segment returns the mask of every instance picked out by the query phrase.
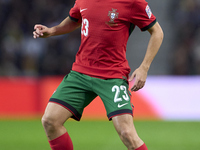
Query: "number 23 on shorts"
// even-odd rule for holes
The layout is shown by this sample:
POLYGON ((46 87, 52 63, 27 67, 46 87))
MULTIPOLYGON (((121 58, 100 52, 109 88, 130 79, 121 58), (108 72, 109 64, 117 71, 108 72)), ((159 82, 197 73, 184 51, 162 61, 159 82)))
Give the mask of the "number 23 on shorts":
POLYGON ((126 105, 127 105, 130 100, 130 96, 129 98, 127 87, 123 85, 117 86, 118 85, 114 85, 112 88, 112 92, 114 92, 115 93, 114 98, 114 102, 117 103, 118 103, 118 108, 120 108, 126 105), (121 104, 120 101, 121 103, 124 99, 125 101, 126 102, 121 104), (119 94, 122 93, 121 95, 119 94))

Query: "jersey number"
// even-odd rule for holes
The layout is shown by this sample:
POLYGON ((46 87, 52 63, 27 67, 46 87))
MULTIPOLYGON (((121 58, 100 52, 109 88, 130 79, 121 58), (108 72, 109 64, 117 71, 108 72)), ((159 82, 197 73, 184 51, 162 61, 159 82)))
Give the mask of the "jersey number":
POLYGON ((115 102, 116 102, 122 101, 122 98, 125 99, 123 100, 129 101, 129 97, 127 93, 127 89, 126 86, 121 85, 120 87, 116 85, 112 87, 112 92, 115 92, 114 101, 115 102), (125 92, 124 93, 124 96, 123 94, 121 99, 121 97, 119 97, 120 93, 120 91, 121 91, 125 92))
POLYGON ((89 36, 88 35, 89 29, 88 31, 89 27, 89 21, 87 19, 83 19, 82 22, 81 34, 85 36, 89 36))

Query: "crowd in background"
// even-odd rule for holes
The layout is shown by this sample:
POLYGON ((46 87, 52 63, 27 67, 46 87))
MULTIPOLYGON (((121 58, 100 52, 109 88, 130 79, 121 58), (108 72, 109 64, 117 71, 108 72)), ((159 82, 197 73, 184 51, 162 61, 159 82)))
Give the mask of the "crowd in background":
POLYGON ((0 76, 27 76, 58 75, 62 75, 68 73, 75 58, 75 55, 78 49, 80 41, 80 31, 77 31, 72 34, 47 38, 48 39, 34 39, 32 35, 34 26, 36 24, 42 24, 46 25, 50 27, 58 24, 69 15, 69 9, 74 5, 74 0, 0 0, 0 64, 0 76))
MULTIPOLYGON (((59 24, 64 18, 68 16, 70 8, 74 5, 74 0, 0 0, 0 72, 0 76, 32 76, 55 75, 63 75, 69 72, 70 70, 80 43, 80 29, 70 34, 53 37, 46 39, 33 39, 32 36, 33 28, 35 24, 43 24, 50 27, 59 24)), ((176 75, 191 75, 200 74, 200 0, 172 0, 171 10, 169 14, 173 25, 172 26, 175 30, 173 43, 175 47, 170 51, 171 55, 171 59, 169 61, 169 65, 171 65, 169 74, 176 75)))
POLYGON ((172 70, 171 74, 180 75, 193 75, 200 74, 200 0, 173 0, 172 3, 170 17, 171 17, 173 26, 172 26, 175 30, 174 36, 175 38, 173 43, 174 47, 171 52, 172 60, 171 66, 172 70))

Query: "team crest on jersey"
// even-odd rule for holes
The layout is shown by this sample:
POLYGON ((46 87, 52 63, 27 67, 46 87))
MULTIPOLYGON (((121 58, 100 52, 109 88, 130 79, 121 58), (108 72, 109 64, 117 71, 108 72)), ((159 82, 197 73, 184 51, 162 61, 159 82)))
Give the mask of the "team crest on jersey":
POLYGON ((118 14, 120 13, 116 12, 117 10, 118 9, 113 9, 112 7, 112 11, 109 11, 108 14, 109 18, 110 16, 110 21, 108 22, 112 23, 116 23, 114 21, 117 17, 118 19, 118 14))
POLYGON ((149 18, 150 19, 152 15, 152 12, 149 6, 147 5, 145 10, 149 18))

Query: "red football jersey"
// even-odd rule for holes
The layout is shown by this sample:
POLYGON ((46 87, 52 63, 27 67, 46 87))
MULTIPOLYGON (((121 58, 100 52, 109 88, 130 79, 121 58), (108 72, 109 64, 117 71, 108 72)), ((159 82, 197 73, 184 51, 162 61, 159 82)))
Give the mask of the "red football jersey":
POLYGON ((126 47, 129 36, 132 31, 136 25, 143 31, 147 30, 155 24, 156 20, 149 7, 147 2, 144 0, 105 0, 107 1, 99 0, 76 0, 74 7, 70 11, 70 18, 74 21, 82 23, 81 32, 81 44, 78 51, 76 55, 76 61, 73 63, 72 70, 94 77, 105 79, 112 78, 116 78, 127 79, 130 72, 130 68, 127 61, 126 56, 126 47))

